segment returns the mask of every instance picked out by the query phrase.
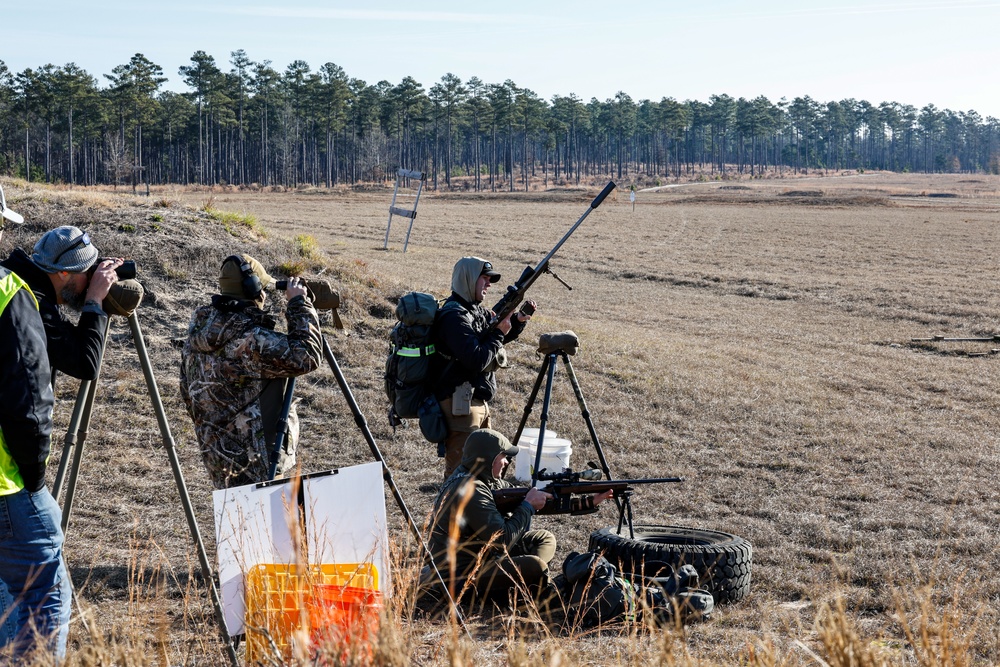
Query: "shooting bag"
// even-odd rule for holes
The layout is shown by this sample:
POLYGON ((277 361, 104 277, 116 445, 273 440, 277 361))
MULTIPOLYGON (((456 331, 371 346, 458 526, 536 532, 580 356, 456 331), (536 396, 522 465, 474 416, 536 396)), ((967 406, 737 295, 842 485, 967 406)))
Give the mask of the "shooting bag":
POLYGON ((545 355, 560 351, 566 352, 569 355, 575 355, 579 345, 579 339, 576 333, 571 330, 559 332, 544 333, 540 335, 537 353, 545 355))
MULTIPOLYGON (((433 295, 420 292, 409 292, 402 296, 396 306, 395 312, 398 322, 390 333, 390 347, 385 366, 385 391, 390 404, 390 420, 395 427, 401 419, 420 417, 421 407, 429 396, 432 400, 430 385, 431 356, 436 353, 435 346, 431 339, 433 326, 440 305, 433 295)), ((424 412, 431 410, 430 406, 424 406, 424 412)))

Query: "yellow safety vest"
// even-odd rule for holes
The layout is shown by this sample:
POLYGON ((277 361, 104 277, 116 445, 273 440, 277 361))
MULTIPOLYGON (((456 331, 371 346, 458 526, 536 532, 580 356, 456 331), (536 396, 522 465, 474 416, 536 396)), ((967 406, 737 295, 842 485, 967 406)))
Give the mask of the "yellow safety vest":
MULTIPOLYGON (((17 492, 24 488, 23 481, 16 463, 10 455, 1 428, 0 431, 0 496, 9 495, 17 492)), ((24 281, 14 273, 9 273, 0 280, 0 317, 18 290, 25 289, 35 303, 36 311, 38 307, 37 299, 24 281)))

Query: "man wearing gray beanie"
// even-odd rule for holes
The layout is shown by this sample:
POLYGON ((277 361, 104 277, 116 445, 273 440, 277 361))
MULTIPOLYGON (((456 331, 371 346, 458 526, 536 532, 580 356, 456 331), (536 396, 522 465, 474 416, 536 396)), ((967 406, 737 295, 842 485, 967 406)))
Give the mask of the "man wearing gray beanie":
POLYGON ((98 260, 99 254, 87 233, 73 226, 62 226, 46 232, 35 245, 31 256, 18 248, 0 264, 20 276, 28 285, 36 298, 46 334, 48 357, 51 368, 82 380, 93 380, 97 376, 103 348, 107 317, 101 305, 110 288, 118 279, 115 269, 123 263, 121 258, 98 260), (60 313, 58 305, 66 305, 82 313, 75 326, 60 313))

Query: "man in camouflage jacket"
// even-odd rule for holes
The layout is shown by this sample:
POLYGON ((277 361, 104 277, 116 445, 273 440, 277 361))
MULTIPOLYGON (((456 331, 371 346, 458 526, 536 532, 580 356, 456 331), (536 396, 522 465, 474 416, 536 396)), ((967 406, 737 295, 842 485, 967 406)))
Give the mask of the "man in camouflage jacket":
MULTIPOLYGON (((265 297, 264 289, 274 282, 258 262, 247 255, 234 255, 224 261, 220 277, 220 294, 213 296, 211 304, 199 308, 193 313, 182 355, 180 385, 182 397, 194 423, 203 458, 215 488, 220 489, 268 480, 270 450, 274 444, 286 380, 315 370, 321 362, 322 336, 317 312, 311 303, 305 285, 297 277, 289 280, 286 292, 287 335, 274 331, 275 319, 262 309, 265 297)), ((284 473, 293 468, 298 434, 297 415, 293 404, 288 416, 285 444, 278 463, 278 473, 284 473)))

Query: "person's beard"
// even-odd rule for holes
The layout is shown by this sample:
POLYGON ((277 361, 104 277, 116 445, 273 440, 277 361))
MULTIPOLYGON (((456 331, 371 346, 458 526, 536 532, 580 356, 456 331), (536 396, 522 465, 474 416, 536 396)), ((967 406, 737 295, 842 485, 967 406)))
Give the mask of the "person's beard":
POLYGON ((86 298, 86 289, 81 290, 78 292, 73 292, 71 285, 66 285, 61 290, 60 295, 64 304, 73 310, 77 311, 81 311, 85 304, 86 298))

